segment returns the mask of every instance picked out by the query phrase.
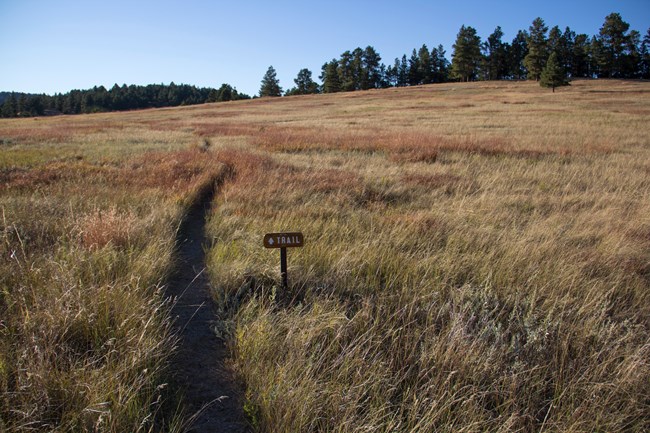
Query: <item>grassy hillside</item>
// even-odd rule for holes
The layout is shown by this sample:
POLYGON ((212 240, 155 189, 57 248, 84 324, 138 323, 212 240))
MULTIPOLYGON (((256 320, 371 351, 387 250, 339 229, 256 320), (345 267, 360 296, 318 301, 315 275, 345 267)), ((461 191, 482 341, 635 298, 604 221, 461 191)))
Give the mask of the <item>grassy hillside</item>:
POLYGON ((650 84, 643 82, 580 81, 553 94, 532 83, 484 83, 452 84, 330 95, 270 99, 152 111, 0 122, 0 201, 4 214, 1 310, 0 423, 17 430, 30 427, 119 431, 148 417, 163 357, 149 348, 170 344, 165 308, 156 289, 168 270, 175 223, 193 190, 228 169, 229 180, 224 184, 209 222, 209 269, 221 315, 220 331, 231 341, 234 364, 247 386, 247 413, 259 431, 642 431, 650 429, 650 318, 650 84), (298 229, 306 235, 306 247, 289 251, 289 292, 279 289, 278 252, 261 248, 263 233, 298 229), (207 153, 193 149, 209 141, 207 153))
POLYGON ((174 134, 157 134, 145 127, 129 124, 126 117, 94 116, 0 122, 0 208, 2 212, 0 230, 0 431, 124 431, 177 430, 181 420, 172 412, 163 418, 161 404, 165 391, 165 364, 176 339, 170 332, 169 306, 163 299, 161 285, 170 270, 176 229, 187 203, 202 185, 221 175, 223 166, 204 153, 188 149, 174 134))

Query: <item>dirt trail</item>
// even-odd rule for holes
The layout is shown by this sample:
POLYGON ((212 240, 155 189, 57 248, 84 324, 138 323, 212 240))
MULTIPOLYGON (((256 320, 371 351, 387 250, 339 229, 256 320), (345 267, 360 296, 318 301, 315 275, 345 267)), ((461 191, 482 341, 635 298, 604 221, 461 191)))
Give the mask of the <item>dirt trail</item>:
POLYGON ((223 341, 217 338, 211 328, 216 319, 213 302, 210 295, 208 278, 205 266, 204 242, 206 217, 215 192, 213 188, 204 192, 190 209, 187 215, 182 222, 177 237, 177 252, 178 264, 177 269, 170 279, 167 290, 168 295, 177 299, 172 311, 180 337, 179 349, 172 361, 173 378, 184 397, 184 402, 190 414, 196 414, 187 431, 212 433, 227 432, 251 432, 242 409, 243 396, 241 387, 234 381, 233 376, 225 364, 228 352, 223 341))

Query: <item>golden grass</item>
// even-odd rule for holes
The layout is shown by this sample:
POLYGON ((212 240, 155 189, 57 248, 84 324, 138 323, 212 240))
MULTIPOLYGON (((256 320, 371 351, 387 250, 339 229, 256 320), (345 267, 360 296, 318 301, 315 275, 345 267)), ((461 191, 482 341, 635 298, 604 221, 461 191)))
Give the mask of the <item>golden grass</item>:
POLYGON ((650 285, 650 84, 638 81, 577 81, 553 94, 532 83, 468 83, 247 101, 172 109, 0 122, 0 204, 5 212, 2 275, 0 345, 1 422, 6 429, 130 430, 149 413, 143 408, 156 397, 157 376, 137 376, 144 363, 148 372, 159 371, 166 360, 151 351, 169 341, 167 320, 155 288, 168 268, 174 225, 193 192, 217 173, 228 174, 209 222, 209 271, 236 367, 247 387, 247 411, 259 431, 287 432, 304 431, 644 431, 649 429, 650 285), (263 233, 298 229, 306 235, 305 248, 289 250, 289 291, 278 288, 278 253, 261 247, 263 233), (141 409, 123 411, 125 398, 141 409), (98 405, 110 400, 111 412, 98 405))
POLYGON ((206 154, 195 150, 145 152, 128 149, 112 149, 123 157, 93 161, 89 156, 97 149, 87 149, 84 132, 72 142, 65 143, 77 156, 55 160, 41 160, 39 138, 23 133, 33 142, 23 155, 27 158, 15 161, 1 173, 0 270, 0 431, 178 431, 183 420, 165 405, 169 398, 165 384, 167 360, 175 344, 175 337, 170 330, 169 305, 163 299, 162 284, 171 269, 175 235, 183 211, 198 190, 221 174, 223 166, 206 154))
MULTIPOLYGON (((229 158, 236 176, 224 189, 210 226, 214 242, 210 252, 212 280, 223 309, 233 315, 235 361, 248 385, 251 412, 260 431, 642 431, 648 428, 649 334, 647 227, 650 223, 648 167, 647 83, 579 82, 554 98, 530 84, 450 85, 326 97, 306 97, 266 104, 264 113, 236 119, 250 124, 236 157, 229 158), (306 235, 307 246, 289 251, 291 289, 286 294, 278 286, 278 253, 261 249, 261 237, 265 232, 300 229, 306 235), (636 105, 634 116, 618 116, 595 89, 608 89, 620 100, 620 112, 636 105), (435 158, 398 158, 421 149, 435 158), (459 91, 464 103, 443 93, 459 91)), ((220 141, 219 128, 211 138, 220 141)))

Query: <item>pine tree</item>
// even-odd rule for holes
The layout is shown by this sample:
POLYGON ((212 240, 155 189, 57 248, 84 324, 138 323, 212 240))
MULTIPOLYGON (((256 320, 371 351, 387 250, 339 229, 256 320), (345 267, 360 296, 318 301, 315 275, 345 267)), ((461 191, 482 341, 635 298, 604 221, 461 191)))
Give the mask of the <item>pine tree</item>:
POLYGON ((642 78, 646 79, 650 78, 650 27, 646 33, 641 44, 640 50, 641 62, 641 74, 642 78))
POLYGON ((562 64, 564 67, 567 74, 571 74, 575 60, 573 56, 576 34, 567 26, 564 31, 560 39, 559 50, 558 55, 562 64))
POLYGON ((547 46, 549 54, 554 52, 557 54, 558 62, 564 68, 567 73, 571 72, 572 68, 572 53, 575 34, 567 26, 563 34, 558 26, 554 26, 549 32, 548 37, 547 46))
POLYGON ((277 78, 277 74, 273 66, 269 66, 269 67, 263 78, 261 82, 261 87, 259 92, 259 96, 262 97, 268 96, 271 97, 278 97, 282 95, 282 89, 279 84, 279 80, 277 78))
POLYGON ((415 49, 413 49, 411 57, 409 58, 408 81, 409 86, 413 86, 421 84, 422 80, 420 64, 420 59, 415 49))
POLYGON ((388 85, 394 87, 399 85, 399 72, 400 62, 399 58, 395 58, 394 64, 388 67, 386 71, 386 75, 385 77, 388 85))
POLYGON ((482 58, 480 48, 481 43, 480 38, 477 34, 476 30, 470 26, 463 26, 460 29, 453 47, 452 62, 451 71, 452 77, 461 81, 466 81, 475 80, 480 63, 482 58))
POLYGON ((529 34, 527 39, 528 53, 524 59, 524 65, 528 72, 528 79, 539 80, 546 61, 549 55, 547 44, 546 33, 548 29, 543 20, 544 19, 538 17, 533 22, 529 29, 529 34))
POLYGON ((579 34, 575 36, 571 54, 572 59, 571 66, 571 75, 574 77, 589 77, 591 74, 589 66, 590 59, 589 54, 589 36, 585 34, 579 34))
POLYGON ((497 26, 493 32, 482 45, 483 57, 484 57, 483 70, 483 78, 489 80, 498 80, 504 78, 507 74, 508 67, 507 62, 507 52, 509 48, 508 44, 504 44, 502 40, 503 32, 500 26, 497 26))
POLYGON ((304 68, 299 71, 294 81, 296 85, 295 91, 290 93, 299 95, 312 94, 318 93, 319 89, 317 84, 313 81, 312 76, 312 72, 308 69, 304 68))
POLYGON ((354 57, 352 53, 348 50, 341 54, 340 58, 338 62, 338 70, 340 83, 340 87, 342 91, 351 91, 355 90, 356 83, 356 79, 354 75, 354 67, 353 63, 354 57))
POLYGON ((544 68, 541 74, 540 83, 541 87, 551 87, 554 93, 556 87, 570 85, 566 77, 566 72, 564 67, 559 62, 557 52, 552 52, 548 59, 544 68))
POLYGON ((398 82, 397 86, 402 87, 408 85, 409 69, 409 64, 406 55, 403 55, 400 62, 398 73, 398 82))
POLYGON ((329 62, 324 64, 321 69, 322 73, 319 77, 322 82, 322 89, 323 93, 334 93, 339 92, 342 90, 339 76, 338 63, 337 59, 333 59, 329 62))
POLYGON ((429 84, 434 82, 434 67, 432 59, 431 54, 426 45, 424 43, 418 52, 419 62, 419 74, 421 78, 421 84, 429 84))
POLYGON ((364 80, 363 55, 363 51, 359 46, 353 50, 352 55, 352 60, 350 65, 351 69, 352 84, 349 90, 360 90, 364 88, 367 84, 363 82, 364 80))
POLYGON ((18 103, 16 98, 15 93, 12 92, 10 96, 5 100, 2 106, 1 111, 2 117, 6 117, 9 118, 17 116, 17 107, 18 103))
POLYGON ((434 82, 438 83, 447 82, 449 78, 449 70, 450 64, 446 57, 446 51, 441 43, 437 48, 432 49, 431 57, 433 65, 434 75, 434 82))
POLYGON ((550 53, 555 52, 559 55, 557 56, 560 57, 560 52, 562 33, 558 25, 552 27, 548 33, 547 46, 548 51, 550 56, 550 53))
POLYGON ((589 60, 590 70, 593 75, 599 78, 609 77, 607 67, 608 62, 606 51, 601 39, 593 35, 589 44, 588 50, 590 54, 589 60))
POLYGON ((524 64, 524 60, 528 53, 528 46, 527 42, 528 36, 527 32, 523 30, 519 30, 517 34, 510 44, 510 48, 508 54, 508 71, 507 75, 515 79, 525 79, 527 72, 524 64))
POLYGON ((383 74, 382 72, 381 57, 372 46, 368 46, 363 50, 362 61, 362 70, 361 89, 365 90, 373 88, 378 88, 382 87, 383 74))
POLYGON ((641 36, 639 32, 635 30, 631 30, 628 36, 625 51, 620 60, 621 76, 629 78, 638 78, 641 76, 642 62, 642 55, 640 51, 641 41, 641 36))
POLYGON ((628 38, 626 34, 629 29, 629 24, 623 20, 620 14, 616 13, 612 13, 606 17, 603 25, 600 30, 599 35, 603 48, 603 55, 601 58, 601 69, 603 73, 610 77, 617 77, 621 75, 622 66, 620 62, 625 50, 627 44, 628 38))
POLYGON ((388 72, 389 67, 388 67, 383 63, 381 63, 379 67, 378 74, 379 72, 379 84, 378 88, 387 88, 391 87, 391 85, 389 81, 388 72))

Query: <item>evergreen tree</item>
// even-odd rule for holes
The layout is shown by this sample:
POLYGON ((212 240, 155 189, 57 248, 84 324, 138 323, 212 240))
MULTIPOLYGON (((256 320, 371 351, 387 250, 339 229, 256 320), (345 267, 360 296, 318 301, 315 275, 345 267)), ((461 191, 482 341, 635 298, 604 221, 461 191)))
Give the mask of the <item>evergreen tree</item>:
POLYGON ((30 116, 28 115, 30 114, 25 112, 25 108, 27 100, 26 94, 22 94, 18 97, 17 102, 16 115, 19 116, 26 117, 30 116))
POLYGON ((480 38, 477 34, 476 30, 470 26, 463 26, 460 29, 453 48, 451 71, 452 77, 461 81, 469 81, 475 79, 481 62, 481 52, 480 47, 481 43, 480 38))
POLYGON ((571 75, 574 77, 587 77, 591 76, 590 67, 590 49, 589 36, 585 34, 579 34, 574 37, 574 42, 572 46, 572 50, 571 75))
POLYGON ((437 48, 432 49, 431 57, 433 65, 434 76, 433 78, 435 83, 447 82, 449 78, 449 70, 450 64, 446 57, 446 52, 443 45, 439 44, 437 48))
POLYGON ((566 72, 564 67, 559 62, 557 52, 552 52, 548 59, 544 68, 541 74, 540 85, 543 87, 551 87, 554 93, 556 87, 570 85, 566 77, 566 72))
POLYGON ((409 75, 409 64, 406 55, 403 55, 400 62, 398 73, 398 86, 401 87, 408 85, 409 75))
POLYGON ((269 66, 269 67, 263 78, 261 82, 261 87, 259 93, 259 97, 278 97, 282 95, 282 89, 279 84, 279 80, 277 78, 277 74, 273 66, 269 66))
MULTIPOLYGON (((299 71, 296 78, 294 80, 295 85, 296 83, 295 91, 291 92, 291 94, 303 95, 308 94, 314 94, 319 92, 318 85, 313 81, 312 76, 312 72, 308 69, 304 68, 299 71)), ((289 94, 289 92, 286 93, 289 94)))
POLYGON ((363 51, 359 46, 353 50, 352 55, 352 60, 350 64, 351 74, 351 83, 350 90, 361 90, 368 84, 364 82, 363 51))
POLYGON ((223 84, 220 88, 217 93, 217 102, 220 102, 229 101, 233 100, 236 92, 231 86, 227 84, 223 84))
POLYGON ((395 58, 394 65, 387 67, 385 78, 388 85, 393 87, 398 86, 398 78, 400 62, 399 58, 395 58))
POLYGON ((640 67, 641 71, 641 77, 645 79, 650 78, 650 27, 646 33, 641 44, 640 51, 641 63, 640 67))
POLYGON ((355 90, 356 84, 356 79, 354 75, 353 56, 350 51, 345 51, 341 55, 339 60, 338 69, 341 91, 351 91, 355 90))
POLYGON ((389 83, 387 73, 388 75, 388 68, 385 64, 381 63, 379 69, 378 74, 379 72, 379 88, 387 88, 391 87, 391 84, 389 83))
POLYGON ((408 68, 409 66, 408 73, 408 85, 413 86, 421 84, 422 80, 420 64, 420 60, 418 55, 416 49, 413 49, 411 57, 409 59, 408 68))
POLYGON ((339 75, 339 69, 338 71, 339 64, 336 59, 332 59, 330 62, 326 63, 322 66, 322 72, 319 78, 322 82, 322 89, 323 93, 334 93, 342 91, 339 75))
POLYGON ((548 33, 547 43, 547 47, 549 54, 555 51, 558 55, 558 58, 560 58, 561 43, 562 35, 561 29, 557 26, 552 27, 548 33))
POLYGON ((25 98, 23 108, 25 116, 39 116, 44 114, 44 108, 42 95, 30 95, 25 98))
POLYGON ((621 74, 623 77, 634 78, 639 78, 641 75, 641 71, 642 55, 640 51, 641 40, 641 36, 639 32, 635 30, 631 30, 628 35, 625 53, 624 54, 621 59, 621 74))
POLYGON ((575 60, 573 56, 576 34, 567 26, 564 31, 560 39, 558 50, 558 54, 561 63, 564 67, 567 74, 571 74, 573 70, 573 65, 575 60))
POLYGON ((493 32, 482 45, 483 57, 483 69, 482 74, 485 80, 499 80, 504 78, 508 73, 508 64, 507 53, 509 46, 502 42, 503 32, 500 26, 497 26, 493 32))
MULTIPOLYGON (((94 88, 95 94, 95 102, 100 111, 107 111, 110 109, 109 106, 110 99, 106 88, 102 85, 94 88)), ((155 98, 151 97, 152 101, 155 98)))
POLYGON ((597 51, 596 61, 598 64, 600 76, 613 78, 623 76, 623 58, 629 46, 629 36, 626 34, 629 29, 629 24, 623 20, 620 14, 616 13, 612 13, 607 16, 604 23, 599 32, 598 43, 595 47, 597 51))
POLYGON ((18 102, 14 92, 10 95, 4 102, 2 106, 2 110, 1 111, 2 117, 6 117, 9 118, 17 116, 17 108, 18 102))
POLYGON ((527 71, 524 65, 524 60, 528 53, 528 46, 527 42, 528 36, 527 31, 519 30, 517 34, 510 44, 508 55, 508 73, 506 75, 514 79, 526 79, 527 71))
POLYGON ((589 61, 591 74, 596 77, 601 78, 606 77, 608 72, 603 69, 603 65, 606 65, 608 62, 607 57, 602 41, 597 36, 593 36, 590 41, 588 49, 589 53, 589 61))
POLYGON ((361 89, 365 90, 373 88, 378 88, 382 87, 383 75, 382 71, 381 58, 375 49, 371 46, 367 46, 363 51, 362 58, 362 70, 361 89))
POLYGON ((547 46, 549 54, 555 52, 557 55, 558 63, 564 68, 567 73, 570 73, 572 69, 573 46, 575 35, 568 26, 563 33, 558 26, 554 26, 549 32, 548 37, 547 46))
POLYGON ((209 95, 208 100, 212 102, 223 102, 244 99, 248 99, 247 95, 241 95, 235 88, 228 84, 224 83, 218 90, 213 89, 209 91, 209 95))
POLYGON ((549 55, 546 36, 548 29, 543 20, 544 19, 538 17, 533 22, 529 29, 527 41, 528 53, 524 59, 524 65, 528 73, 528 79, 539 80, 546 61, 549 55))
POLYGON ((418 62, 420 80, 422 84, 429 84, 434 82, 434 65, 432 59, 431 54, 426 44, 423 44, 421 48, 418 51, 419 64, 418 62))

